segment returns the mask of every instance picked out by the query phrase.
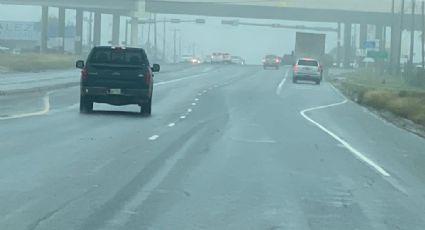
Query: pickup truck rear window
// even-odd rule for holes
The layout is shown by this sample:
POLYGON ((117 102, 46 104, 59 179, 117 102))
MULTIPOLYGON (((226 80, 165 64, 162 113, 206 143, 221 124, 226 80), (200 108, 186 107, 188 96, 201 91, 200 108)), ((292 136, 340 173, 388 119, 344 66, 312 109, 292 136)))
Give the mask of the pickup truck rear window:
POLYGON ((307 66, 316 66, 316 67, 318 66, 318 62, 313 60, 299 60, 298 63, 298 65, 307 66))
POLYGON ((90 56, 89 63, 99 65, 115 65, 136 66, 140 66, 144 65, 149 66, 149 63, 146 55, 142 50, 118 49, 114 49, 95 49, 90 56))

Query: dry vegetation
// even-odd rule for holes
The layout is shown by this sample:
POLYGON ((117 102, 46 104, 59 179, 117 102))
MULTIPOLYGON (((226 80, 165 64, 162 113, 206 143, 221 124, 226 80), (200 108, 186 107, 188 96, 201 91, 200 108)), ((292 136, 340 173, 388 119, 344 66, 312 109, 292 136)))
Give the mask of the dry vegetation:
POLYGON ((383 76, 378 76, 368 73, 364 73, 360 72, 344 74, 344 80, 340 81, 338 85, 345 93, 360 104, 383 111, 389 111, 396 115, 410 120, 418 124, 425 126, 425 90, 416 86, 409 86, 401 77, 383 76))
POLYGON ((67 55, 45 54, 44 55, 38 54, 22 54, 18 55, 8 54, 0 54, 0 70, 8 72, 36 72, 45 70, 58 69, 72 68, 75 64, 76 57, 71 55, 67 55))

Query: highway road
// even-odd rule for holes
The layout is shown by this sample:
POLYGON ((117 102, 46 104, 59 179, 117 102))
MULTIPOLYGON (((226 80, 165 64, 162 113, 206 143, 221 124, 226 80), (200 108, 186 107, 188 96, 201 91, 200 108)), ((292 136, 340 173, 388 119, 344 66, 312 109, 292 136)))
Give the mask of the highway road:
POLYGON ((425 140, 393 125, 345 98, 327 82, 319 86, 308 83, 292 84, 290 69, 264 70, 258 66, 199 66, 177 69, 156 74, 152 117, 139 116, 137 106, 114 107, 97 103, 93 114, 78 113, 79 87, 71 87, 48 91, 1 96, 0 137, 0 229, 15 230, 60 230, 207 229, 264 229, 349 230, 390 229, 423 230, 425 225, 425 140))

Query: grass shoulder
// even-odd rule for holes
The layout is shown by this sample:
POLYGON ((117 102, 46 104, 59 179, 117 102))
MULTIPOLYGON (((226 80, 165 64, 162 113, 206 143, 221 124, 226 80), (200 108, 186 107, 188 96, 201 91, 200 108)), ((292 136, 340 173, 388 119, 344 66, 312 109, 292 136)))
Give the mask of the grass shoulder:
POLYGON ((336 86, 351 99, 362 105, 381 111, 385 111, 414 122, 414 123, 425 126, 425 87, 410 84, 404 79, 402 77, 376 73, 369 70, 359 70, 357 71, 343 74, 337 77, 331 79, 335 86, 336 86))
POLYGON ((32 54, 0 54, 0 72, 36 72, 48 70, 61 69, 71 68, 75 66, 75 61, 78 57, 71 55, 47 54, 32 54))

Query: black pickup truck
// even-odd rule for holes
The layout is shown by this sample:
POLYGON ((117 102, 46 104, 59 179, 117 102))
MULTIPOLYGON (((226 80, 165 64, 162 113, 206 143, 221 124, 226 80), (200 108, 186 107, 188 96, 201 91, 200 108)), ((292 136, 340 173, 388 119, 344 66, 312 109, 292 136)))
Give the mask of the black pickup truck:
POLYGON ((76 67, 81 69, 80 112, 87 113, 93 111, 93 103, 105 103, 118 106, 123 105, 136 104, 141 106, 140 114, 151 115, 152 102, 153 80, 153 72, 160 72, 160 67, 157 63, 151 67, 145 51, 140 48, 130 48, 103 46, 92 48, 86 63, 82 60, 76 61, 76 67))

